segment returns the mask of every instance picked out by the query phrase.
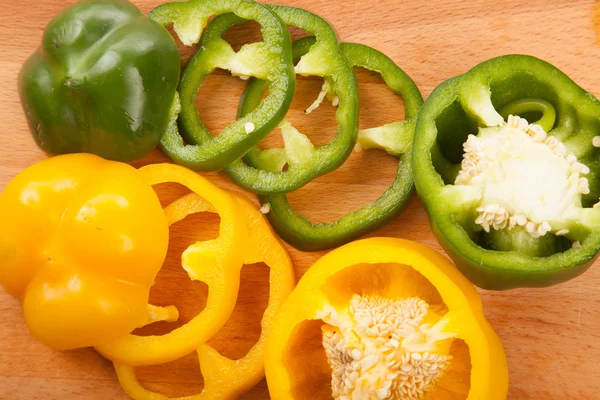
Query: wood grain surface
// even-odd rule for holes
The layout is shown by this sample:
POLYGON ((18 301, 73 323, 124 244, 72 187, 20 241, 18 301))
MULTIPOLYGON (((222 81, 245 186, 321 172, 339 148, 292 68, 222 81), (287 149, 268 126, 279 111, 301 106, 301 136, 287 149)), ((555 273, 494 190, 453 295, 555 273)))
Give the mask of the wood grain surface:
MULTIPOLYGON (((600 96, 600 3, 588 0, 481 0, 465 1, 333 0, 284 0, 279 3, 302 7, 321 15, 334 25, 342 41, 362 42, 385 52, 415 80, 425 97, 443 80, 464 72, 490 57, 512 53, 523 53, 541 57, 557 66, 587 90, 600 96)), ((544 289, 526 289, 501 292, 481 291, 486 315, 504 343, 510 369, 510 399, 600 399, 600 265, 596 265, 583 276, 562 285, 544 289)), ((19 303, 0 289, 0 399, 125 399, 110 363, 91 349, 60 353, 47 348, 31 338, 24 323, 19 303)), ((49 19, 73 0, 1 0, 0 21, 0 190, 21 170, 44 158, 29 134, 16 89, 17 74, 23 61, 39 45, 42 32, 49 19)), ((339 170, 321 178, 290 196, 294 207, 314 221, 330 221, 377 198, 393 180, 396 160, 382 153, 369 151, 356 154, 339 170)), ((180 308, 183 323, 202 309, 206 295, 206 285, 190 281, 180 267, 179 258, 182 250, 194 241, 216 235, 218 217, 197 215, 173 226, 168 258, 151 293, 151 300, 161 305, 174 304, 180 308)), ((240 358, 252 345, 260 333, 259 321, 267 300, 268 268, 263 265, 244 266, 239 303, 230 321, 210 343, 226 355, 240 358)), ((243 82, 219 71, 207 79, 196 101, 205 124, 215 133, 232 121, 243 82)), ((168 365, 139 368, 137 374, 146 387, 173 396, 195 394, 202 389, 202 379, 194 354, 168 365)), ((326 104, 308 117, 301 112, 316 96, 322 83, 317 79, 301 78, 290 118, 292 122, 318 144, 326 143, 335 133, 334 110, 326 104)), ((377 76, 359 71, 361 103, 361 128, 376 126, 402 118, 402 101, 391 94, 377 76)), ((440 249, 430 231, 423 208, 416 196, 408 208, 394 221, 373 235, 409 238, 440 249)), ((303 253, 289 248, 299 278, 322 253, 303 253)), ((256 36, 256 26, 249 24, 227 34, 228 39, 239 44, 256 36)), ((157 190, 165 203, 184 193, 178 186, 161 185, 157 190)), ((268 399, 268 391, 264 380, 243 399, 268 399)), ((157 150, 134 165, 168 161, 166 157, 157 150)), ((235 189, 233 184, 217 173, 205 174, 223 187, 235 189)), ((158 4, 159 0, 135 0, 145 13, 158 4)), ((164 323, 144 332, 164 332, 172 329, 164 323)), ((267 146, 281 142, 276 131, 266 140, 267 146)), ((183 51, 183 62, 190 52, 183 51)))

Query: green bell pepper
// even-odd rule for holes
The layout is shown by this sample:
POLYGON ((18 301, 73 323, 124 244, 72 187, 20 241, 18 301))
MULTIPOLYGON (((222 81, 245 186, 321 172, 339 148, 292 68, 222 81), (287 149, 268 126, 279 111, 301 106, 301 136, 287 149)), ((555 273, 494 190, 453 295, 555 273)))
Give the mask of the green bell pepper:
POLYGON ((565 281, 581 274, 590 266, 600 250, 600 209, 596 208, 600 191, 600 150, 593 146, 594 137, 600 133, 600 101, 580 87, 554 66, 533 57, 518 55, 509 55, 486 61, 465 74, 448 80, 436 88, 425 103, 418 117, 413 152, 414 177, 417 190, 428 214, 433 231, 442 246, 465 275, 478 286, 488 289, 507 289, 517 287, 542 287, 565 281), (538 122, 529 125, 527 119, 538 122))
POLYGON ((66 9, 51 21, 44 32, 41 47, 24 63, 19 76, 19 92, 27 120, 34 139, 43 150, 53 155, 86 151, 111 160, 131 161, 144 156, 158 144, 168 122, 170 106, 174 98, 179 78, 180 68, 178 51, 175 41, 163 27, 147 18, 136 6, 124 0, 87 0, 66 9))
POLYGON ((288 29, 278 16, 258 3, 245 0, 222 0, 215 2, 207 0, 193 0, 186 2, 178 2, 163 4, 152 11, 149 16, 163 25, 173 23, 174 29, 183 43, 190 45, 198 41, 208 18, 213 15, 218 15, 208 26, 197 51, 184 70, 179 90, 180 105, 175 105, 171 111, 179 113, 180 130, 170 129, 161 140, 161 147, 172 160, 194 170, 205 171, 220 170, 241 157, 278 125, 289 109, 295 89, 295 77, 291 53, 291 41, 288 29), (228 70, 234 75, 247 80, 251 75, 269 82, 269 93, 253 113, 235 121, 214 137, 202 123, 194 102, 205 77, 217 68, 228 70), (263 41, 245 45, 237 52, 221 37, 229 28, 247 20, 256 20, 261 26, 263 41))
MULTIPOLYGON (((324 77, 323 89, 317 100, 306 112, 310 113, 326 96, 338 107, 336 114, 338 129, 333 140, 328 144, 315 148, 308 138, 286 122, 280 125, 285 143, 285 149, 260 150, 257 145, 249 151, 245 158, 236 161, 226 168, 227 175, 239 185, 255 193, 262 194, 284 193, 300 188, 311 180, 336 169, 349 157, 357 139, 358 109, 358 90, 354 73, 340 52, 337 37, 331 26, 321 18, 305 10, 290 7, 266 5, 288 25, 300 28, 316 37, 316 41, 295 67, 295 72, 299 75, 324 77), (284 171, 285 163, 288 168, 284 171)), ((250 117, 254 111, 244 118, 250 117)))
MULTIPOLYGON (((261 203, 269 205, 267 216, 275 230, 286 242, 303 251, 316 251, 336 247, 375 230, 386 224, 404 208, 411 196, 413 187, 410 156, 417 114, 423 102, 420 92, 409 76, 390 59, 380 52, 367 46, 351 43, 341 43, 340 48, 344 57, 352 67, 364 68, 379 73, 392 91, 404 99, 405 120, 391 123, 383 126, 360 131, 358 137, 358 146, 364 148, 381 148, 400 159, 395 180, 378 200, 344 216, 335 222, 314 224, 294 211, 289 203, 285 194, 259 196, 261 203)), ((248 84, 243 100, 240 105, 240 113, 243 115, 255 108, 265 89, 263 81, 251 80, 248 84)), ((315 42, 314 36, 294 41, 293 46, 295 60, 305 54, 315 42)))

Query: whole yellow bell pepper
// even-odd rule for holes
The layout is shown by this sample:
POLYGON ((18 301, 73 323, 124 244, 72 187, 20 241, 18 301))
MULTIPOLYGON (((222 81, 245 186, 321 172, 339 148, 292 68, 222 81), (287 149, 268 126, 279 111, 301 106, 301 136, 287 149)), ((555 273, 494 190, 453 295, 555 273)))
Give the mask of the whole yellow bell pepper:
POLYGON ((129 165, 105 160, 89 154, 71 154, 47 159, 23 171, 8 185, 0 196, 0 217, 3 233, 0 237, 0 283, 7 292, 22 302, 24 318, 33 336, 45 344, 59 350, 98 345, 112 341, 153 320, 175 314, 147 304, 150 289, 166 255, 168 243, 168 224, 161 205, 145 176, 129 165))
POLYGON ((508 392, 508 370, 505 356, 500 340, 484 317, 481 301, 473 285, 441 254, 423 245, 406 240, 386 238, 372 238, 354 242, 332 251, 319 260, 307 271, 280 310, 267 340, 265 366, 270 395, 274 399, 404 399, 409 400, 432 399, 505 400, 508 392))

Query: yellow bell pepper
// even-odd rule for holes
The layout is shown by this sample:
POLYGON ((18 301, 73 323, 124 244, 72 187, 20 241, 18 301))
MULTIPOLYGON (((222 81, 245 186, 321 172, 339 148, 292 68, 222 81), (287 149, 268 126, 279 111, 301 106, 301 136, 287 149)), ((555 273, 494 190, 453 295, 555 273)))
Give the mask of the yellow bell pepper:
MULTIPOLYGON (((248 232, 245 215, 238 202, 229 193, 213 184, 205 178, 183 167, 171 164, 153 164, 141 168, 137 171, 152 185, 168 182, 174 182, 182 184, 211 204, 220 217, 220 233, 216 239, 198 242, 188 247, 182 255, 182 266, 192 280, 200 280, 208 285, 208 297, 203 311, 184 325, 164 335, 142 336, 130 334, 96 347, 97 351, 112 361, 132 366, 161 364, 176 360, 188 354, 207 341, 222 327, 229 318, 235 306, 239 289, 239 278, 248 242, 248 232)), ((170 225, 177 220, 170 214, 166 216, 170 225)), ((176 319, 173 315, 169 320, 176 319)))
POLYGON ((266 376, 272 399, 374 399, 497 400, 506 399, 508 387, 507 363, 501 343, 484 316, 480 299, 475 289, 445 257, 426 246, 405 240, 385 238, 372 238, 351 243, 325 255, 310 268, 281 308, 267 341, 265 360, 266 376))
POLYGON ((0 217, 3 233, 0 237, 0 282, 7 292, 22 301, 24 318, 33 336, 48 346, 61 350, 102 344, 116 339, 149 322, 149 310, 158 319, 177 312, 147 305, 149 290, 163 262, 168 247, 168 224, 160 203, 145 176, 129 165, 105 160, 89 154, 72 154, 47 159, 25 170, 9 183, 0 196, 0 217))
MULTIPOLYGON (((244 196, 234 195, 244 213, 250 234, 247 238, 247 244, 244 260, 245 265, 263 262, 270 267, 269 282, 270 286, 269 301, 261 322, 262 331, 259 339, 246 356, 238 360, 232 360, 223 356, 206 343, 198 347, 199 362, 205 385, 204 390, 198 395, 179 398, 189 400, 236 399, 257 384, 264 377, 264 347, 276 313, 285 299, 293 289, 295 283, 294 270, 290 259, 285 249, 276 237, 262 214, 244 196)), ((115 368, 122 386, 131 397, 137 400, 164 400, 170 398, 147 390, 136 380, 134 368, 115 362, 115 368)), ((193 213, 208 211, 215 212, 212 206, 194 193, 181 198, 170 205, 165 210, 171 223, 178 221, 193 213)))

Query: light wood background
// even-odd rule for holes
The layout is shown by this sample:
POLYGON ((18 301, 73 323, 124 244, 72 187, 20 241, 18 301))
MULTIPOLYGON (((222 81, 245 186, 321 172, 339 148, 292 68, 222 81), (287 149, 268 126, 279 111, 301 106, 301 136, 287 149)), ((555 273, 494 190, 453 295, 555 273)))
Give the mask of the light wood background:
MULTIPOLYGON (((584 88, 600 96, 600 3, 588 0, 549 0, 399 1, 393 0, 363 1, 285 0, 285 4, 306 8, 323 16, 335 26, 342 40, 360 42, 375 47, 389 55, 415 80, 425 97, 442 81, 492 57, 510 53, 525 53, 544 58, 564 71, 584 88)), ((504 342, 510 369, 510 399, 600 399, 600 265, 596 265, 583 276, 554 288, 482 292, 486 315, 504 342)), ((30 337, 22 318, 19 303, 0 290, 0 399, 125 399, 110 363, 90 349, 61 353, 48 349, 30 337)), ((29 54, 39 45, 41 34, 49 19, 72 0, 1 0, 0 28, 0 190, 21 170, 44 158, 30 138, 16 88, 18 69, 29 54)), ((377 198, 394 179, 395 159, 375 151, 353 155, 342 168, 291 195, 293 205, 314 221, 330 221, 377 198)), ((169 256, 150 298, 159 305, 174 304, 180 308, 183 323, 203 308, 207 288, 202 283, 191 283, 179 266, 180 251, 197 239, 215 236, 219 218, 199 214, 172 227, 169 256)), ((258 337, 260 316, 266 305, 268 268, 257 265, 244 268, 239 304, 230 321, 211 343, 228 356, 241 357, 258 337)), ((234 119, 237 101, 243 87, 242 81, 218 72, 208 79, 198 95, 198 108, 208 127, 216 133, 234 119)), ((139 377, 147 387, 171 396, 198 393, 202 388, 202 380, 194 354, 169 365, 139 368, 139 377)), ((290 120, 318 144, 327 142, 336 130, 332 106, 325 105, 308 117, 301 112, 317 95, 321 83, 315 79, 300 79, 290 120)), ((365 129, 402 118, 401 100, 390 94, 376 76, 360 72, 361 127, 365 129)), ((431 234, 423 208, 415 196, 410 206, 394 221, 375 235, 409 238, 440 249, 431 234)), ((289 248, 299 277, 322 253, 302 253, 289 248)), ((256 27, 249 25, 227 35, 232 42, 241 43, 256 35, 256 27)), ((156 189, 165 203, 184 193, 180 188, 166 185, 156 189)), ((267 399, 268 393, 264 380, 243 399, 267 399)), ((168 161, 158 150, 134 165, 168 161)), ((223 187, 235 188, 228 180, 215 173, 206 174, 223 187)), ((146 13, 158 4, 158 0, 136 0, 146 13)), ((165 332, 171 328, 164 323, 145 332, 165 332)), ((267 140, 271 145, 279 141, 276 132, 267 140)))

